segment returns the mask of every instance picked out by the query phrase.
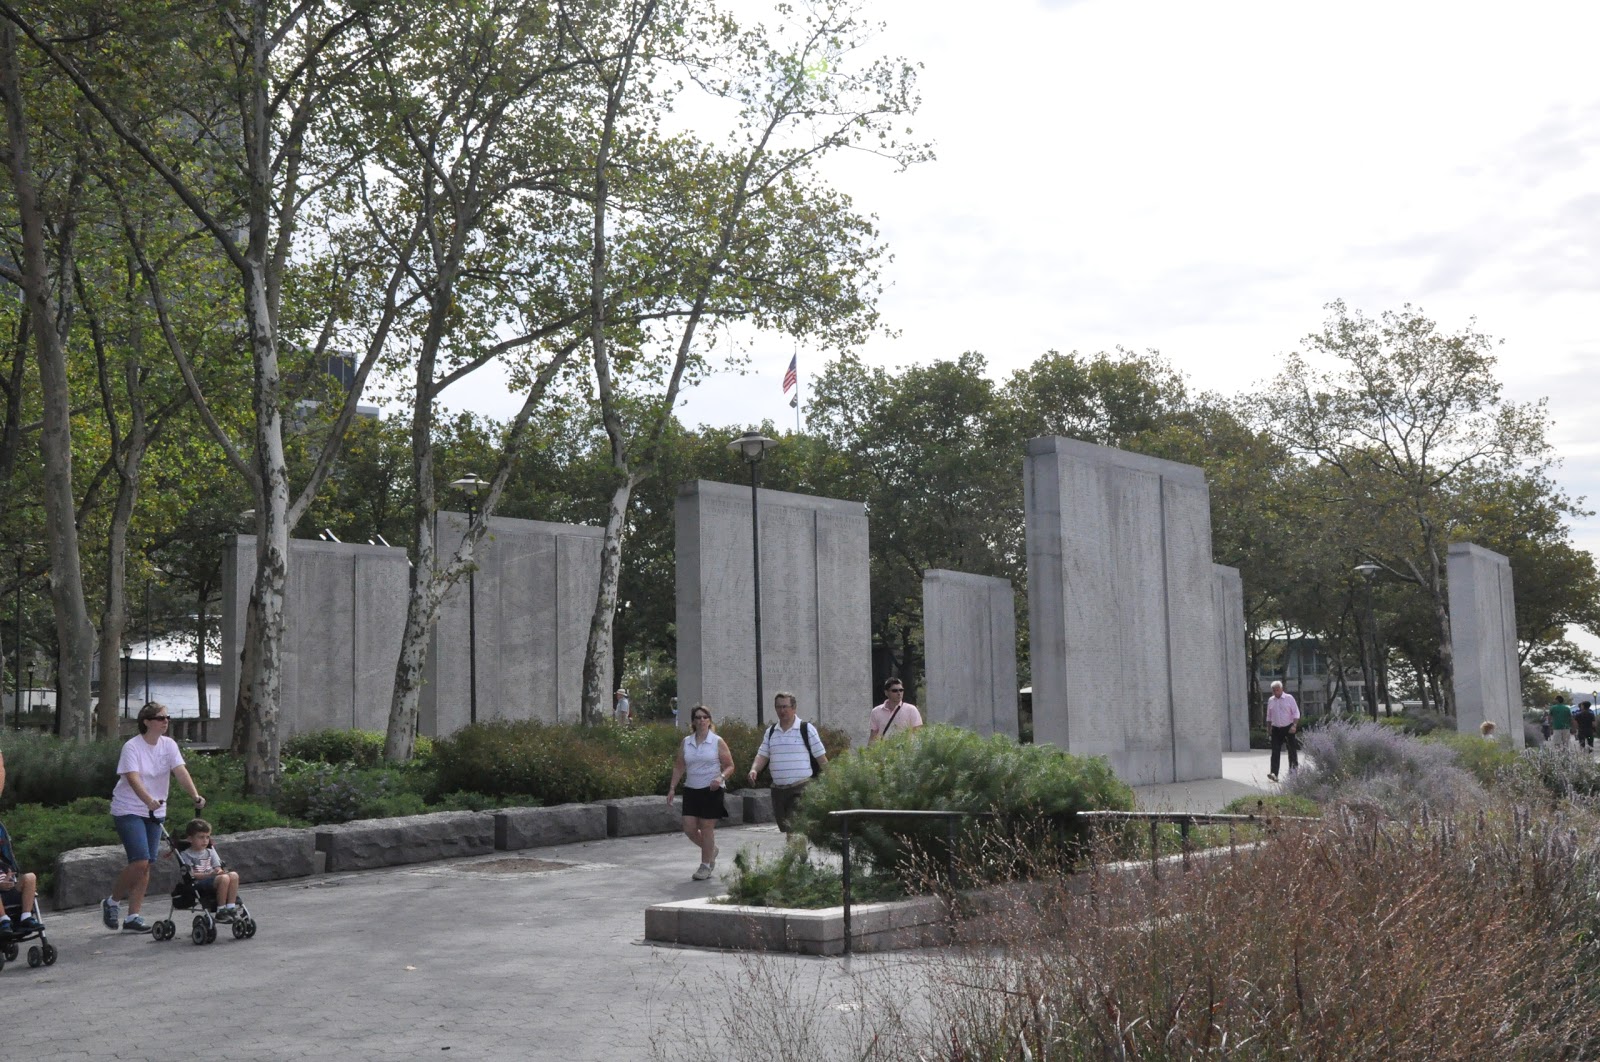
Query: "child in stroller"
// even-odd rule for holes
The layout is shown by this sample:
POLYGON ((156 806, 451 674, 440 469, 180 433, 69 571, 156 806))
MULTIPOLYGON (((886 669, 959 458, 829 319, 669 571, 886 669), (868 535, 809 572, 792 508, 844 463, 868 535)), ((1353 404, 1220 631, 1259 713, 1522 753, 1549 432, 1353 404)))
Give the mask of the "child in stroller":
POLYGON ((217 935, 216 924, 232 923, 234 938, 239 939, 255 936, 256 924, 246 908, 237 899, 239 875, 225 869, 220 856, 211 840, 212 827, 205 819, 196 818, 187 823, 184 840, 176 841, 163 830, 172 852, 176 857, 181 876, 173 888, 171 909, 166 919, 157 922, 151 929, 156 940, 170 940, 176 935, 176 926, 171 914, 180 909, 195 913, 190 936, 196 945, 213 942, 217 935))
POLYGON ((53 965, 57 956, 56 948, 46 940, 36 897, 36 876, 32 873, 23 873, 15 857, 9 835, 4 826, 0 824, 0 969, 9 961, 15 961, 20 953, 20 944, 37 938, 38 943, 29 947, 27 955, 29 966, 53 965))

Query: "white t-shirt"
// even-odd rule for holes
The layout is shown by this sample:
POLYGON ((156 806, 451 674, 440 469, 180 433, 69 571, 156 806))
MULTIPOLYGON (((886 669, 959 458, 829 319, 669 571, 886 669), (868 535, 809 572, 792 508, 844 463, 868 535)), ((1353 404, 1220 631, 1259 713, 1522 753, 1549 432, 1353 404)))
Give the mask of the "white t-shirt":
POLYGON ((703 742, 697 742, 694 734, 687 735, 682 743, 686 770, 684 784, 688 788, 704 789, 710 787, 712 780, 722 772, 718 748, 722 740, 713 732, 709 732, 703 742))
MULTIPOLYGON (((156 800, 165 801, 169 794, 171 770, 184 764, 179 747, 171 738, 161 736, 153 746, 141 734, 125 742, 116 769, 119 777, 113 792, 110 811, 113 816, 127 815, 148 816, 152 813, 129 785, 125 776, 130 772, 137 772, 147 793, 156 800)), ((165 819, 167 807, 163 804, 152 814, 159 819, 165 819)))
POLYGON ((770 725, 764 735, 757 755, 767 757, 769 770, 774 785, 790 785, 812 778, 811 757, 822 758, 827 754, 815 727, 809 724, 802 729, 800 717, 796 716, 792 725, 787 731, 777 724, 770 725), (809 749, 803 735, 803 731, 810 736, 809 749))
POLYGON ((614 708, 614 715, 617 720, 627 720, 632 710, 628 696, 623 696, 616 701, 614 708))

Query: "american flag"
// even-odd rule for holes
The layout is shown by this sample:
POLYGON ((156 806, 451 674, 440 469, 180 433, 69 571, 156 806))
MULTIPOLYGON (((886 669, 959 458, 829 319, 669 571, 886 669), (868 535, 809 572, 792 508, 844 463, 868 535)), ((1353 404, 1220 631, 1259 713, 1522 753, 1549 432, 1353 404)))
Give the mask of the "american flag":
POLYGON ((798 356, 797 352, 792 358, 783 380, 783 391, 785 394, 791 389, 797 387, 797 368, 798 356))

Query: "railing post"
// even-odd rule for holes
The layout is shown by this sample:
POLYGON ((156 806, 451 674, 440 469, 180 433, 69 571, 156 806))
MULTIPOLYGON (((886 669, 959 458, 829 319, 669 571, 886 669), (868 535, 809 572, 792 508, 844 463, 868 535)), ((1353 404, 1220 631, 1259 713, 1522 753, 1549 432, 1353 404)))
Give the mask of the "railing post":
POLYGON ((842 889, 843 911, 843 954, 847 956, 851 954, 852 947, 851 936, 851 872, 850 849, 850 820, 847 816, 842 818, 842 889))

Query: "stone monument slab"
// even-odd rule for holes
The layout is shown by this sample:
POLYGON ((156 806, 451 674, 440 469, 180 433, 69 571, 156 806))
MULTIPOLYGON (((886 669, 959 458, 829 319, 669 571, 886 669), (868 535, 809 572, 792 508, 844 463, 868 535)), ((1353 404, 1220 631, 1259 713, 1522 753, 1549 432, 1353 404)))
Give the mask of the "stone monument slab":
MULTIPOLYGON (((780 690, 791 690, 798 699, 800 716, 815 723, 843 728, 858 742, 865 738, 872 699, 870 653, 870 577, 867 518, 862 503, 762 490, 759 499, 762 546, 762 645, 766 719, 772 720, 771 696, 780 690)), ((680 486, 676 507, 676 584, 679 704, 707 703, 723 717, 755 722, 754 623, 751 493, 749 487, 701 480, 680 486)))
POLYGON ((1035 741, 1055 743, 1074 753, 1105 756, 1122 779, 1134 786, 1221 776, 1223 673, 1213 586, 1208 488, 1199 468, 1058 437, 1030 440, 1024 467, 1035 741))
POLYGON ((1507 735, 1515 748, 1523 748, 1524 736, 1512 571, 1507 557, 1471 543, 1451 543, 1447 555, 1447 580, 1454 673, 1453 685, 1458 731, 1476 733, 1483 721, 1494 721, 1497 734, 1507 735))
POLYGON ((1223 717, 1222 746, 1224 751, 1237 752, 1249 751, 1250 741, 1248 656, 1246 642, 1242 579, 1238 569, 1221 565, 1213 565, 1213 584, 1219 642, 1218 652, 1224 666, 1223 685, 1223 717))
POLYGON ((1002 733, 1016 739, 1018 731, 1018 694, 1016 644, 1015 593, 1009 580, 946 570, 927 570, 923 578, 925 689, 920 706, 926 721, 946 722, 987 734, 1002 733))

